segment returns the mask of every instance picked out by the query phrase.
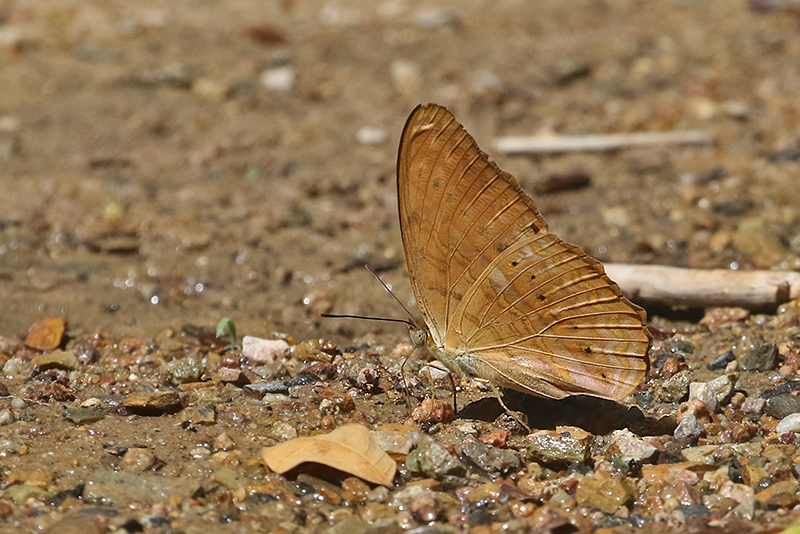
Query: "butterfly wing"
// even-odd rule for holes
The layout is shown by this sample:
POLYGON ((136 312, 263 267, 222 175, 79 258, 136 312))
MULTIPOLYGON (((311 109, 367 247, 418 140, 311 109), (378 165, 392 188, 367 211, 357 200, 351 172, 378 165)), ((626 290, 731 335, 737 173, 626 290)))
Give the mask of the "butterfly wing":
POLYGON ((407 264, 414 294, 436 346, 443 345, 450 320, 457 306, 494 257, 526 228, 546 231, 546 226, 531 199, 524 194, 511 176, 504 173, 479 150, 475 142, 448 110, 440 106, 430 104, 416 108, 409 117, 402 134, 398 158, 397 186, 401 228, 407 264))
POLYGON ((451 321, 445 348, 480 367, 482 375, 496 384, 544 396, 559 398, 572 394, 583 393, 620 400, 633 391, 647 373, 650 336, 644 325, 645 312, 623 297, 617 285, 606 276, 601 264, 585 255, 578 247, 568 244, 551 234, 526 231, 518 240, 496 257, 462 300, 451 321))
POLYGON ((645 313, 623 297, 617 285, 606 276, 600 263, 550 233, 532 200, 519 187, 513 177, 496 166, 445 108, 431 104, 418 107, 410 117, 403 132, 398 162, 398 192, 402 234, 413 291, 431 333, 433 343, 452 358, 466 372, 504 386, 547 397, 559 398, 578 392, 619 400, 632 391, 647 373, 650 337, 644 325, 645 313))

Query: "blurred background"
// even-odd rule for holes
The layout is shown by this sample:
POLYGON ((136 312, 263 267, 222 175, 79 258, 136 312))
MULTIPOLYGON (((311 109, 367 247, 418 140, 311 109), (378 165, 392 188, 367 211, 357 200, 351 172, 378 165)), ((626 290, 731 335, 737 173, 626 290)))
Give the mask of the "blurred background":
POLYGON ((221 317, 232 317, 240 333, 262 335, 281 330, 299 339, 324 336, 344 342, 406 338, 403 326, 318 318, 320 311, 401 317, 403 313, 361 266, 369 262, 405 302, 414 303, 403 262, 394 181, 397 142, 406 117, 419 102, 435 102, 449 107, 482 147, 533 196, 554 232, 600 260, 703 267, 800 269, 800 5, 790 0, 733 1, 541 0, 376 1, 346 0, 115 1, 0 1, 0 335, 22 335, 38 316, 67 317, 73 336, 101 331, 146 337, 187 324, 214 326, 221 317), (701 146, 671 146, 534 156, 503 156, 492 145, 497 137, 507 135, 599 134, 692 129, 708 131, 715 142, 701 146))

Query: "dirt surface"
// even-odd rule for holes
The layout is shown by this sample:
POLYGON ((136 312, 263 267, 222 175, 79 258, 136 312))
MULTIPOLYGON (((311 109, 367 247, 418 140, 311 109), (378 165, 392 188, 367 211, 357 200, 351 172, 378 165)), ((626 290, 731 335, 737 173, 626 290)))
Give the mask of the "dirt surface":
MULTIPOLYGON (((398 365, 408 348, 405 328, 359 321, 319 319, 321 311, 402 317, 392 300, 361 266, 370 263, 405 303, 414 304, 402 256, 394 180, 397 141, 408 113, 421 101, 447 105, 488 153, 529 192, 552 175, 588 175, 589 186, 534 196, 552 231, 600 260, 700 267, 800 269, 800 201, 797 190, 800 155, 800 18, 793 2, 477 1, 444 2, 384 1, 77 2, 45 0, 0 2, 0 348, 8 394, 0 402, 12 414, 0 431, 4 494, 0 499, 0 529, 18 532, 53 526, 59 532, 88 516, 99 533, 133 521, 149 532, 321 530, 341 522, 340 507, 369 524, 357 501, 304 515, 273 510, 282 480, 256 461, 261 448, 292 437, 273 428, 276 421, 288 422, 299 435, 331 430, 346 420, 375 426, 407 419, 398 365), (611 133, 698 129, 713 133, 714 144, 535 157, 499 156, 491 144, 500 135, 611 133), (237 370, 249 381, 288 380, 317 362, 313 372, 332 392, 354 391, 357 409, 320 412, 320 385, 293 385, 292 401, 266 402, 218 376, 218 367, 237 370), (283 337, 293 344, 323 337, 339 347, 307 343, 280 367, 265 369, 209 337, 222 317, 232 318, 240 335, 283 337), (30 360, 57 349, 25 347, 27 330, 45 315, 68 320, 61 346, 79 360, 36 367, 30 360), (178 391, 179 404, 147 413, 123 404, 133 392, 178 391), (133 486, 144 472, 158 480, 155 497, 122 499, 108 485, 133 486), (202 370, 187 381, 163 365, 188 359, 202 370), (381 372, 374 385, 352 368, 360 357, 381 372), (64 410, 98 409, 100 420, 73 422, 64 410), (217 442, 222 431, 231 435, 233 460, 217 442), (43 489, 13 498, 14 485, 43 489), (192 413, 213 405, 214 421, 192 413), (87 491, 92 482, 117 499, 87 491), (113 473, 134 477, 109 482, 113 473)), ((703 422, 705 435, 681 446, 735 443, 795 447, 774 428, 782 417, 742 412, 743 401, 797 379, 798 318, 795 306, 774 315, 720 314, 701 324, 700 313, 651 315, 657 353, 677 354, 679 362, 659 367, 637 402, 647 418, 594 428, 584 408, 520 400, 533 427, 582 426, 599 436, 626 426, 652 438, 662 454, 679 454, 667 445, 687 396, 659 396, 663 383, 686 371, 702 382, 725 374, 704 369, 709 360, 731 348, 740 361, 752 350, 774 343, 779 359, 764 372, 742 372, 734 377, 737 392, 703 422), (737 437, 718 437, 741 422, 737 437)), ((761 499, 751 514, 731 502, 702 501, 710 485, 683 496, 651 495, 643 488, 616 512, 598 512, 596 502, 562 507, 562 524, 540 522, 540 529, 669 529, 689 521, 695 529, 761 530, 791 523, 797 499, 761 499), (714 517, 677 516, 673 497, 684 506, 705 505, 714 517), (638 525, 624 514, 648 518, 638 525)), ((409 513, 391 524, 407 529, 433 522, 457 529, 480 528, 530 516, 495 499, 492 520, 468 521, 474 511, 463 504, 461 515, 409 513)), ((795 450, 782 450, 789 463, 751 482, 754 493, 797 478, 795 450)), ((457 422, 429 426, 454 451, 460 441, 457 422)), ((550 464, 541 481, 587 475, 550 464)), ((492 431, 494 418, 477 409, 476 435, 492 431)), ((529 501, 544 509, 555 490, 551 488, 529 501)), ((466 401, 488 395, 465 382, 466 401)), ((640 480, 639 465, 620 477, 640 480)), ((297 489, 295 510, 309 504, 297 489)), ((507 473, 482 474, 472 485, 507 473)), ((576 485, 558 482, 570 497, 576 485)), ((414 479, 406 470, 397 487, 414 479)), ((442 511, 452 503, 437 496, 442 511)))

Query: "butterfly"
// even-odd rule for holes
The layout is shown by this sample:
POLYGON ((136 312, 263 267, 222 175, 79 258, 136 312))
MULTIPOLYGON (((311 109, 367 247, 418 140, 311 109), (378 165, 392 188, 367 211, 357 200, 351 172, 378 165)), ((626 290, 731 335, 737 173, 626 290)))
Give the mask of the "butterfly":
POLYGON ((555 399, 582 394, 620 401, 637 388, 648 372, 651 337, 645 326, 646 312, 627 300, 597 261, 550 233, 533 200, 524 193, 514 178, 492 162, 450 112, 439 104, 419 105, 408 118, 401 137, 397 168, 398 202, 402 237, 411 286, 425 324, 417 319, 410 331, 414 345, 426 348, 451 371, 533 395, 555 399))

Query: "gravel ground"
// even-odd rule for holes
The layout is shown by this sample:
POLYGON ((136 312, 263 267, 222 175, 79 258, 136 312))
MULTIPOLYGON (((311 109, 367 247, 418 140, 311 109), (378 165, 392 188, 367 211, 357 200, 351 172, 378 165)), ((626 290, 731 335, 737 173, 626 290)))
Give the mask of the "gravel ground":
POLYGON ((797 518, 800 415, 800 302, 762 311, 650 309, 652 376, 625 406, 584 398, 556 402, 508 394, 509 407, 525 413, 534 433, 521 430, 481 385, 462 380, 454 411, 448 381, 410 360, 402 377, 400 365, 411 349, 403 328, 359 321, 319 319, 323 312, 400 316, 395 304, 361 266, 369 262, 409 306, 414 303, 402 258, 394 182, 397 141, 407 114, 421 101, 447 105, 483 147, 533 195, 553 232, 603 261, 747 269, 800 269, 800 204, 796 189, 800 150, 800 36, 795 2, 472 1, 451 2, 383 1, 80 2, 0 2, 0 186, 0 383, 0 532, 459 532, 744 532, 781 531, 797 518), (280 475, 263 465, 261 449, 298 437, 325 434, 347 423, 365 424, 399 467, 391 488, 309 464, 280 475), (690 129, 708 131, 715 143, 530 157, 501 156, 491 146, 498 135, 591 134, 690 129), (285 350, 264 354, 215 338, 214 326, 224 317, 232 318, 239 335, 285 341, 285 350), (579 177, 574 188, 549 190, 546 185, 561 176, 579 177))

